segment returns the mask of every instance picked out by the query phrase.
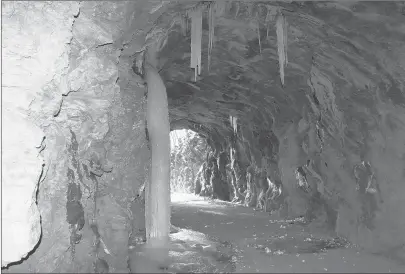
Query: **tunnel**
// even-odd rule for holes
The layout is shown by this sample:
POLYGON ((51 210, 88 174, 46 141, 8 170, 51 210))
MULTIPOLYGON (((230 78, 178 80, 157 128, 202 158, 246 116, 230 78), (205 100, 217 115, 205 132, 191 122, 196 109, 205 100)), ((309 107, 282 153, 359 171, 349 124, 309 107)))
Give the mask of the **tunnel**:
MULTIPOLYGON (((333 271, 333 263, 299 256, 302 252, 293 248, 285 262, 274 251, 279 247, 248 247, 247 239, 272 239, 285 229, 297 239, 304 231, 333 239, 340 248, 368 258, 370 271, 403 271, 405 263, 405 5, 403 1, 368 2, 356 1, 301 2, 291 1, 149 1, 2 1, 2 272, 7 273, 92 273, 199 272, 216 272, 219 268, 200 268, 206 263, 195 258, 207 256, 215 242, 222 243, 213 254, 219 266, 232 261, 232 268, 222 272, 254 272, 259 269, 241 267, 237 260, 261 261, 263 272, 290 272, 293 266, 288 260, 300 260, 296 272, 304 271, 304 265, 314 272, 333 271), (170 197, 170 131, 191 130, 208 145, 199 152, 204 160, 191 183, 194 203, 172 203, 170 197), (210 235, 210 244, 189 243, 202 235, 210 235), (187 219, 199 220, 198 229, 187 225, 187 219), (247 229, 247 225, 262 230, 263 237, 247 229), (184 261, 193 262, 193 269, 186 270, 184 261), (175 253, 178 270, 172 270, 175 253), (187 257, 189 247, 194 257, 187 257), (236 250, 246 250, 241 256, 236 250)), ((309 243, 311 237, 306 235, 299 244, 291 243, 292 248, 309 243)), ((281 236, 279 245, 286 243, 288 237, 281 236)), ((353 259, 358 255, 348 255, 344 261, 353 259)))

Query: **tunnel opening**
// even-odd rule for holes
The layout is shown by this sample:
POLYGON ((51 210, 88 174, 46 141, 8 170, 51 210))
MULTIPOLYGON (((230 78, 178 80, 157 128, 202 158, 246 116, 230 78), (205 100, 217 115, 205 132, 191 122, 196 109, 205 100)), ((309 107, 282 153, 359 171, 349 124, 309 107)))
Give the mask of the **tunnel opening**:
MULTIPOLYGON (((187 246, 187 234, 196 232, 222 238, 251 252, 247 245, 261 234, 271 237, 282 237, 291 226, 331 237, 343 237, 354 246, 404 262, 404 167, 405 144, 404 71, 403 33, 404 3, 315 3, 256 1, 178 1, 97 2, 35 3, 10 1, 3 5, 3 65, 2 100, 3 120, 2 173, 5 252, 1 266, 11 265, 7 272, 144 272, 150 257, 160 262, 151 271, 167 271, 167 259, 173 236, 182 248, 193 250, 195 256, 207 252, 228 271, 227 265, 232 260, 230 244, 217 245, 219 240, 195 241, 187 246), (173 191, 191 192, 203 198, 200 205, 206 209, 193 211, 178 203, 170 208, 170 186, 173 191), (187 144, 171 145, 172 133, 179 129, 193 130, 187 144), (201 160, 191 168, 185 159, 189 151, 197 147, 201 160), (194 220, 194 232, 175 234, 187 226, 180 214, 194 220), (225 248, 229 254, 221 256, 219 248, 225 248), (161 248, 149 249, 151 242, 161 248), (193 145, 190 140, 202 140, 193 145)), ((258 248, 266 254, 277 255, 265 248, 258 248)), ((187 270, 195 271, 199 261, 187 270)), ((177 270, 185 270, 188 266, 180 265, 177 270)), ((301 271, 303 265, 293 263, 301 271)))
POLYGON ((171 148, 171 176, 170 180, 171 192, 172 195, 189 194, 199 194, 201 190, 201 184, 200 179, 203 167, 208 155, 211 151, 211 149, 206 140, 194 131, 186 129, 174 130, 170 132, 171 148))

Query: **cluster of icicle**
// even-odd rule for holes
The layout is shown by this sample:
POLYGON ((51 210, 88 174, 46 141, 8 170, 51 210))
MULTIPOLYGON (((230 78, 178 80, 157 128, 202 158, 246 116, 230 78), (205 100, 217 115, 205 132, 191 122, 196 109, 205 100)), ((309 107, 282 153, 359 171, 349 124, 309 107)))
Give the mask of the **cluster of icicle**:
MULTIPOLYGON (((223 14, 226 9, 227 1, 217 1, 215 2, 211 2, 207 5, 200 5, 187 12, 187 16, 191 19, 191 53, 190 68, 194 69, 194 81, 197 82, 197 76, 201 74, 202 68, 201 56, 202 50, 202 21, 203 13, 208 7, 208 23, 209 27, 208 40, 208 72, 210 70, 212 50, 214 44, 215 30, 215 17, 223 14)), ((276 17, 276 25, 277 43, 279 62, 279 70, 281 83, 284 87, 284 70, 288 63, 287 50, 287 21, 280 9, 268 6, 267 9, 266 23, 273 21, 276 17)), ((186 33, 188 27, 186 17, 181 22, 183 33, 186 33)), ((259 40, 260 51, 261 53, 261 46, 259 22, 257 22, 257 32, 259 40)), ((267 36, 269 31, 267 28, 267 36)))
POLYGON ((194 69, 195 76, 194 78, 195 83, 197 79, 197 74, 200 75, 201 73, 201 53, 202 31, 202 12, 200 8, 189 13, 189 17, 191 18, 191 54, 190 67, 194 69))
POLYGON ((286 19, 282 13, 280 12, 277 19, 276 24, 277 43, 279 62, 280 77, 282 85, 284 86, 284 69, 287 64, 288 64, 287 49, 287 24, 286 19))
POLYGON ((237 117, 235 117, 231 115, 230 116, 230 122, 233 129, 234 131, 235 136, 237 133, 237 117))
MULTIPOLYGON (((283 86, 284 86, 284 74, 285 76, 284 70, 288 63, 287 46, 287 34, 288 28, 287 21, 280 8, 276 8, 271 6, 267 6, 267 13, 265 21, 268 25, 270 21, 274 21, 276 18, 276 26, 277 46, 279 61, 279 69, 280 79, 283 86)), ((269 36, 269 27, 267 27, 267 39, 269 36)), ((259 37, 259 45, 260 43, 260 36, 259 37)), ((258 31, 258 35, 261 35, 259 33, 258 31)), ((260 47, 261 49, 261 44, 260 47)))
MULTIPOLYGON (((198 80, 196 76, 201 74, 202 67, 201 63, 202 39, 202 14, 207 6, 201 5, 189 11, 187 15, 191 20, 191 53, 190 68, 194 69, 194 81, 198 80)), ((226 1, 210 2, 208 8, 208 22, 209 26, 208 41, 208 71, 210 67, 212 50, 214 42, 215 26, 215 17, 222 15, 225 9, 226 1)))

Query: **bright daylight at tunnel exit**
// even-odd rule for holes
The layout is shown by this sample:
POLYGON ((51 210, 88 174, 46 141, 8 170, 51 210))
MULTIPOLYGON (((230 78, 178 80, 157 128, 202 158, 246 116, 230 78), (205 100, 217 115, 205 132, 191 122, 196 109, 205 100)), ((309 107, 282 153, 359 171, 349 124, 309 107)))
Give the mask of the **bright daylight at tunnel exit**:
POLYGON ((405 1, 239 1, 151 0, 144 1, 2 1, 2 69, 1 112, 2 212, 1 249, 2 273, 389 273, 405 273, 405 1))

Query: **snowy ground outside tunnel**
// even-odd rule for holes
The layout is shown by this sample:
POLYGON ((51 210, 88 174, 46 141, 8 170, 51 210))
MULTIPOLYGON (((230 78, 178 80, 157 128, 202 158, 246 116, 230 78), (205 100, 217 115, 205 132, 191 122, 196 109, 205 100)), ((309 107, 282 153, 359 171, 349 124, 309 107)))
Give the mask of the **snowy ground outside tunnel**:
MULTIPOLYGON (((383 257, 363 252, 355 247, 326 236, 322 232, 316 233, 308 231, 298 220, 284 220, 263 212, 232 203, 215 200, 184 193, 172 193, 171 199, 172 205, 172 213, 171 222, 173 226, 186 231, 203 233, 207 238, 217 240, 229 248, 226 258, 233 267, 223 270, 217 269, 213 272, 226 272, 249 273, 255 272, 278 273, 301 273, 305 272, 319 273, 323 272, 342 273, 403 273, 405 266, 383 257)), ((203 272, 205 271, 194 267, 191 272, 203 272)), ((210 244, 204 248, 215 250, 210 244)), ((192 241, 189 237, 185 242, 192 241)))

